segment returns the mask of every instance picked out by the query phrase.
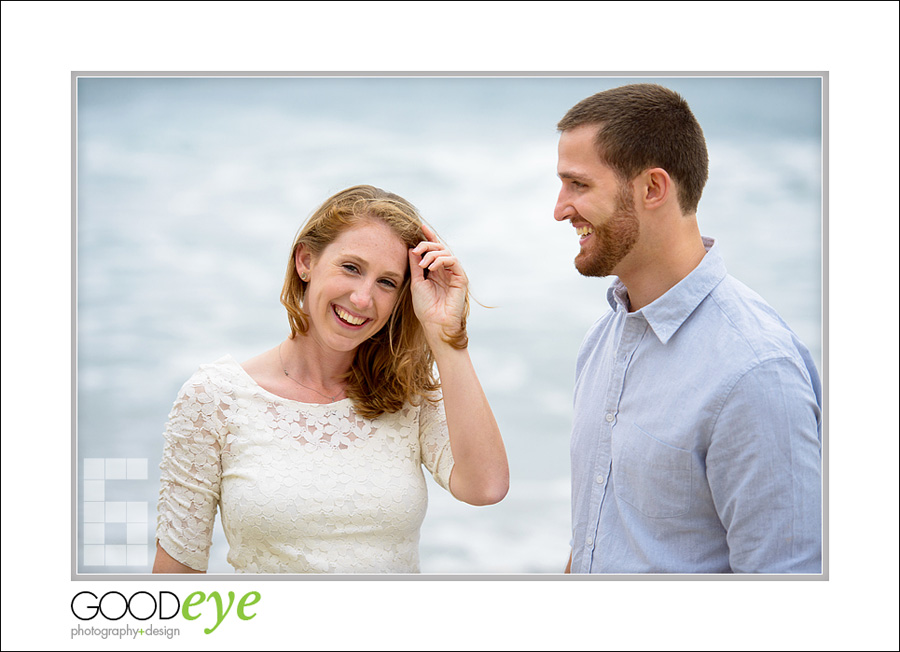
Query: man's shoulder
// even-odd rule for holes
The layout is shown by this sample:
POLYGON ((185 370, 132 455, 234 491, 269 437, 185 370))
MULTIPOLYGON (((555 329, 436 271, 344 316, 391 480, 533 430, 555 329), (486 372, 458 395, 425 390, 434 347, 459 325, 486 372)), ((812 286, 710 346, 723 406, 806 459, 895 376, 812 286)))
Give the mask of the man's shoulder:
POLYGON ((616 314, 616 310, 608 309, 603 315, 594 321, 585 334, 579 348, 576 360, 576 375, 586 362, 597 349, 604 337, 608 337, 612 329, 616 314))
POLYGON ((728 274, 710 293, 697 312, 697 326, 717 335, 719 346, 728 350, 732 355, 749 362, 756 361, 761 362, 779 357, 795 358, 799 362, 805 348, 793 331, 773 307, 756 292, 728 274))
POLYGON ((593 322, 586 332, 582 342, 581 349, 589 348, 596 344, 597 340, 599 339, 612 328, 612 324, 617 314, 615 310, 611 309, 607 309, 603 314, 593 322))

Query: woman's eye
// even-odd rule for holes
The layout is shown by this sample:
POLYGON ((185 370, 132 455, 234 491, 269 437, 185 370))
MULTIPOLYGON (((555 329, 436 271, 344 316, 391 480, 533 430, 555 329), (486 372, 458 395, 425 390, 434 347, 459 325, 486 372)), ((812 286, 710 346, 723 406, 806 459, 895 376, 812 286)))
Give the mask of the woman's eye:
POLYGON ((351 273, 358 273, 358 269, 355 265, 347 263, 342 265, 342 268, 347 271, 351 273))
POLYGON ((380 282, 385 286, 392 289, 396 289, 397 288, 397 284, 393 281, 389 279, 384 279, 380 282))

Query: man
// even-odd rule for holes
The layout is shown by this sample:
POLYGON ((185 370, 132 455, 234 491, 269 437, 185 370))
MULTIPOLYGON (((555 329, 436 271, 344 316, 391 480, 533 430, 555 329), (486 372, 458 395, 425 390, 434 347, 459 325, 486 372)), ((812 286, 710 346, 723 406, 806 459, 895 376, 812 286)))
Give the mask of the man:
POLYGON ((707 178, 708 158, 703 132, 683 97, 658 85, 638 84, 601 92, 576 104, 560 122, 558 173, 562 183, 554 218, 572 223, 581 239, 575 266, 585 276, 617 276, 607 295, 611 309, 589 331, 577 357, 572 447, 573 550, 567 573, 821 573, 821 386, 808 350, 768 304, 728 274, 714 241, 701 236, 695 213, 707 178))

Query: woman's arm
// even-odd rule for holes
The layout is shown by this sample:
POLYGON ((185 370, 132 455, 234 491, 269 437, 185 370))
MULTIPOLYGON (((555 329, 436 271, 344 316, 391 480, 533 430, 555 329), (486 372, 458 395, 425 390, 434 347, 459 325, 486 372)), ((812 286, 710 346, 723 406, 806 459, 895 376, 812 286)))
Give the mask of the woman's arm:
POLYGON ((466 349, 458 349, 448 343, 444 337, 459 333, 465 313, 468 281, 460 264, 426 227, 425 232, 430 241, 422 243, 410 251, 413 303, 438 367, 454 465, 450 480, 450 491, 458 499, 473 505, 487 505, 497 503, 506 496, 509 486, 508 461, 499 429, 466 349), (429 271, 428 279, 423 276, 426 267, 429 271))
POLYGON ((157 542, 157 548, 156 555, 152 571, 154 574, 163 573, 186 573, 201 574, 206 571, 199 571, 191 568, 173 559, 157 542))
POLYGON ((455 349, 442 342, 432 346, 441 379, 444 405, 450 437, 450 443, 454 464, 450 479, 450 491, 458 499, 473 505, 488 505, 497 503, 506 496, 509 486, 509 474, 507 458, 499 429, 474 369, 467 351, 455 349))
POLYGON ((164 436, 163 458, 160 467, 160 488, 156 536, 165 548, 158 546, 154 572, 196 572, 189 569, 206 569, 220 493, 221 469, 222 415, 218 405, 220 391, 212 370, 201 368, 182 387, 170 413, 164 436), (166 553, 166 549, 171 550, 183 564, 166 553))

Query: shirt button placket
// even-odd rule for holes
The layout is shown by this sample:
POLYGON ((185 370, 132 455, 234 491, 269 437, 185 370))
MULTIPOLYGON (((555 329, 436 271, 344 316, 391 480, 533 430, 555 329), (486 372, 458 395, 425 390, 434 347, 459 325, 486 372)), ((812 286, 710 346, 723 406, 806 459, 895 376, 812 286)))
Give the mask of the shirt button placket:
MULTIPOLYGON (((614 367, 607 396, 606 409, 603 418, 607 425, 605 436, 607 442, 611 442, 612 432, 616 424, 626 374, 632 355, 640 340, 646 327, 646 323, 641 316, 630 316, 626 318, 623 334, 614 357, 614 367)), ((597 468, 598 473, 595 477, 595 484, 592 490, 593 494, 599 497, 598 502, 597 519, 594 524, 594 535, 588 535, 585 540, 586 557, 589 561, 589 567, 593 568, 594 560, 594 545, 600 533, 599 529, 600 513, 607 484, 607 479, 612 471, 610 457, 604 468, 597 468)))

